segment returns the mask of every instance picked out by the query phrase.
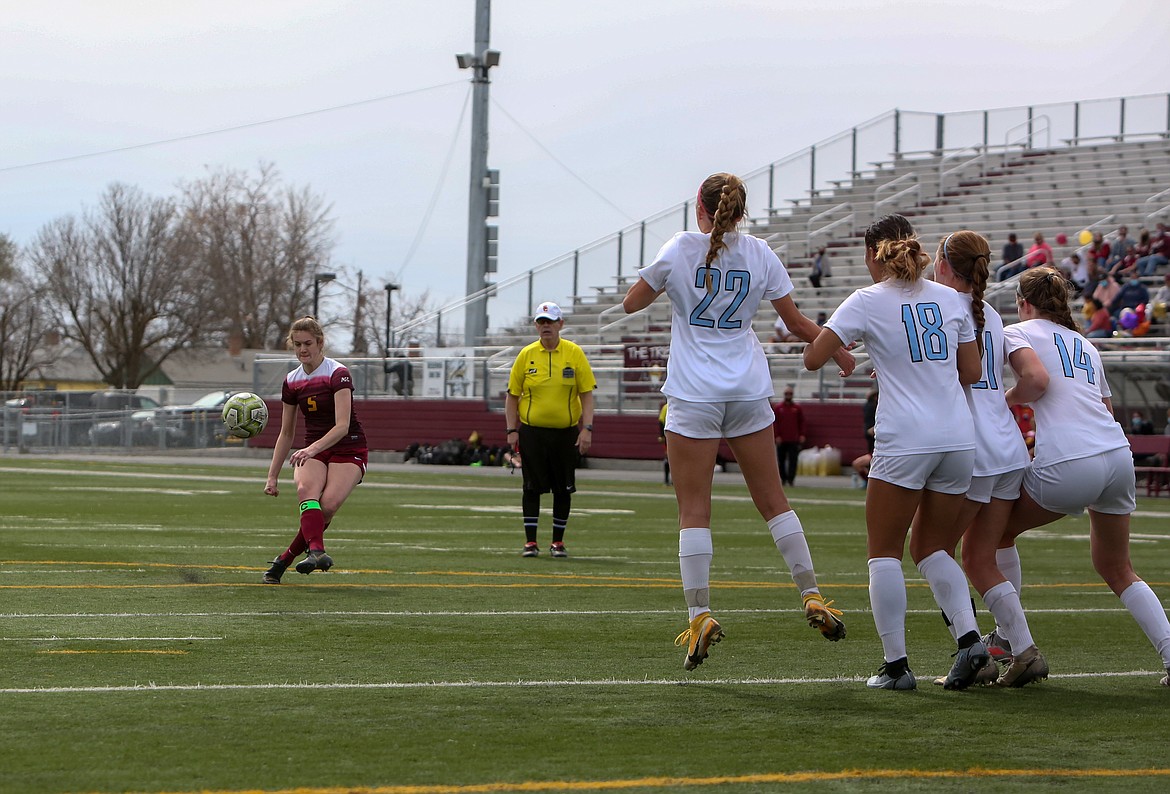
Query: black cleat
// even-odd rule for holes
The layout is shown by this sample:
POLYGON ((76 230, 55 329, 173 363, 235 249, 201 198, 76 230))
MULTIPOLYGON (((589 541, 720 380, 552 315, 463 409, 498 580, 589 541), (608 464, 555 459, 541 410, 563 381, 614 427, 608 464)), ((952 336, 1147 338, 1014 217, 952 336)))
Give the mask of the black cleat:
POLYGON ((323 572, 328 571, 333 565, 333 559, 323 550, 310 550, 305 559, 296 564, 295 569, 298 573, 305 574, 309 574, 316 570, 323 572))
POLYGON ((288 566, 281 562, 278 558, 271 561, 271 567, 265 573, 262 579, 263 584, 280 584, 282 575, 286 570, 288 566))

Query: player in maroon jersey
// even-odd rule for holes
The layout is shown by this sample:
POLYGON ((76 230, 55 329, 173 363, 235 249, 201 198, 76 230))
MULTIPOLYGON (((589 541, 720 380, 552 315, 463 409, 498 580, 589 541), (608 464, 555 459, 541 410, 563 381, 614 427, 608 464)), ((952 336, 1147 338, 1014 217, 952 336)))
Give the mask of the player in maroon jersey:
POLYGON ((328 571, 334 561, 324 550, 323 533, 356 485, 361 482, 368 462, 367 439, 353 409, 353 383, 348 369, 335 360, 324 356, 324 330, 315 318, 306 316, 293 322, 286 341, 300 364, 286 376, 282 389, 281 429, 274 450, 264 491, 274 497, 279 495, 278 476, 286 458, 291 462, 299 505, 300 529, 287 550, 273 560, 262 581, 268 584, 279 584, 282 574, 302 552, 308 555, 295 566, 298 573, 309 574, 315 570, 328 571), (294 441, 298 409, 305 419, 305 446, 289 454, 294 441))

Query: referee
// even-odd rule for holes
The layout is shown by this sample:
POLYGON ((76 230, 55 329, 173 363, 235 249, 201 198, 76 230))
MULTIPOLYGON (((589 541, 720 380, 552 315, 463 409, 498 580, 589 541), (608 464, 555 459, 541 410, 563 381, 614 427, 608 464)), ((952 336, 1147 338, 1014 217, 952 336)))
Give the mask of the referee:
POLYGON ((520 452, 523 479, 522 512, 526 542, 522 553, 524 557, 538 557, 537 533, 541 494, 551 491, 553 495, 553 526, 550 553, 553 557, 568 557, 563 540, 571 505, 571 495, 575 490, 575 471, 580 454, 586 454, 591 445, 596 381, 586 356, 578 345, 559 336, 564 323, 562 310, 556 303, 544 302, 538 308, 533 319, 540 338, 521 350, 512 367, 505 406, 508 445, 520 452))

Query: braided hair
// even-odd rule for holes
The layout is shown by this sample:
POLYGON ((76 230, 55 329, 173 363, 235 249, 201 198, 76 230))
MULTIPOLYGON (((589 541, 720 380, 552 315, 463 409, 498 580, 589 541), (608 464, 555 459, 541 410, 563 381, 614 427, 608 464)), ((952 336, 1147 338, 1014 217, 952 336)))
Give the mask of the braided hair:
POLYGON ((1071 293, 1071 284, 1053 267, 1041 266, 1025 271, 1017 282, 1017 295, 1029 303, 1043 316, 1053 322, 1074 331, 1080 331, 1072 316, 1069 301, 1071 293))
POLYGON ((709 176, 701 185, 698 198, 707 213, 712 219, 713 226, 710 236, 710 244, 704 263, 706 291, 711 294, 714 290, 711 272, 711 264, 725 247, 724 235, 728 232, 733 231, 746 214, 746 189, 742 180, 733 174, 720 172, 709 176))
POLYGON ((950 234, 940 243, 936 258, 945 259, 954 273, 971 284, 972 309, 976 330, 976 336, 982 354, 982 331, 985 324, 983 299, 990 274, 991 249, 986 238, 970 230, 961 230, 950 234))

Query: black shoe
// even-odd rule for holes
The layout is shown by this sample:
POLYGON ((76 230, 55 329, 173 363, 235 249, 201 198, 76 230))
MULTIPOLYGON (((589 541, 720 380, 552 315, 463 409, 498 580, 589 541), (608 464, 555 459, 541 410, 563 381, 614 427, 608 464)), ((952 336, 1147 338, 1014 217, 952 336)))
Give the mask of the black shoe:
POLYGON ((333 559, 323 550, 310 550, 305 559, 299 562, 295 567, 297 572, 303 574, 309 574, 316 570, 323 572, 328 571, 333 565, 333 559))
POLYGON ((277 558, 271 561, 271 566, 265 573, 262 579, 263 584, 280 584, 281 578, 288 566, 277 558))

